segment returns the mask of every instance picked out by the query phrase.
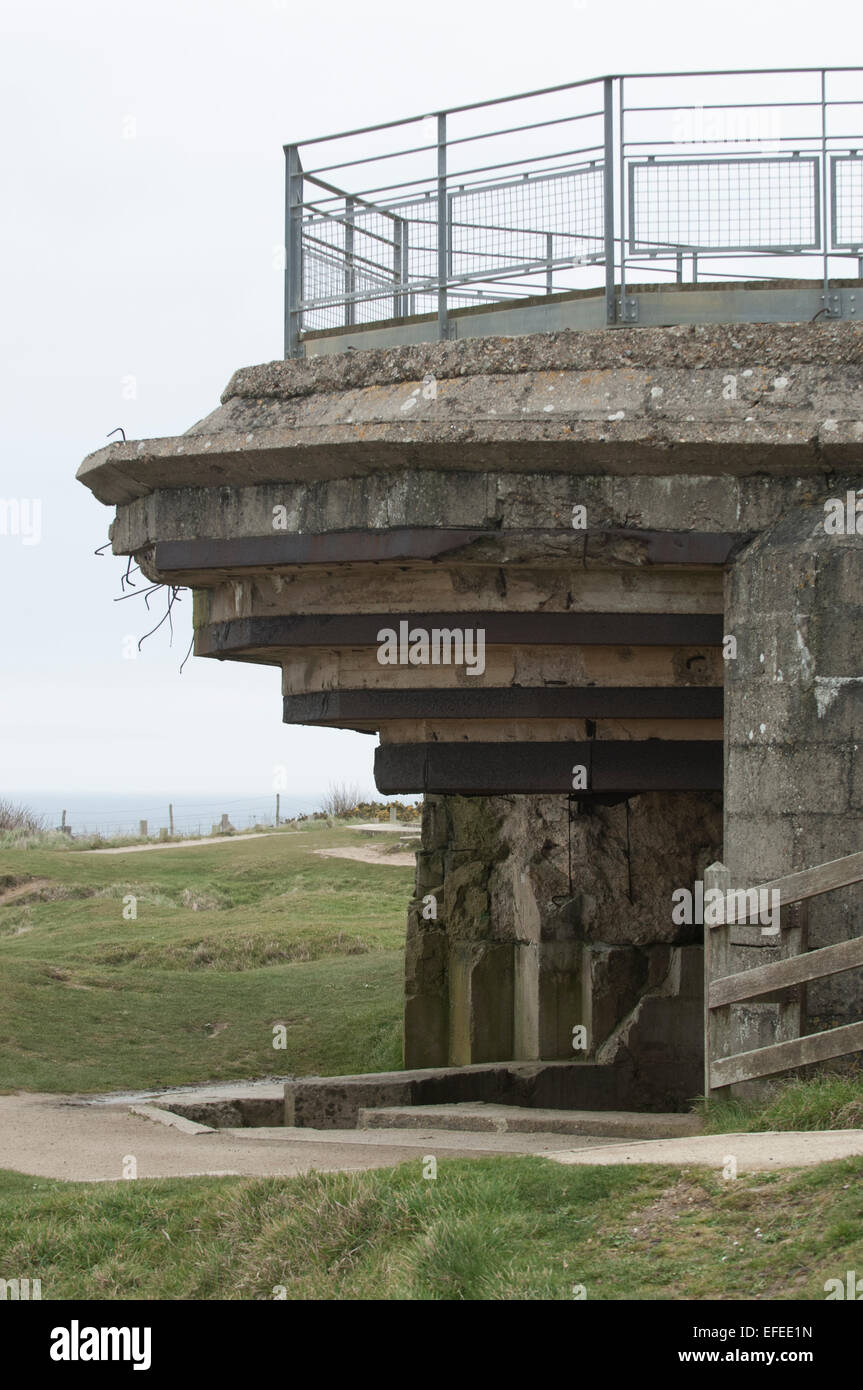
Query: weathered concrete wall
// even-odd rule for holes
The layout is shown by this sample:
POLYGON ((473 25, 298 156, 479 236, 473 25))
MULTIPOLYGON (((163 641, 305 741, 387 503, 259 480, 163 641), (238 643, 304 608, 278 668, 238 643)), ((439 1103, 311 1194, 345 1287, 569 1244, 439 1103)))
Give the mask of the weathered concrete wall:
POLYGON ((721 805, 717 795, 649 793, 614 806, 589 806, 555 796, 427 797, 415 898, 409 911, 405 1017, 406 1066, 480 1063, 503 1059, 588 1060, 631 1065, 643 1073, 645 1097, 664 1089, 667 1104, 678 1103, 701 1090, 702 928, 673 924, 671 894, 677 888, 690 885, 720 853, 721 805), (573 1028, 584 1027, 586 1047, 573 1050, 573 1028))
MULTIPOLYGON (((863 825, 863 667, 863 536, 825 533, 823 501, 789 510, 740 554, 727 577, 726 629, 737 637, 737 657, 726 663, 725 859, 735 886, 748 886, 860 850, 863 825)), ((807 1016, 811 1031, 859 1019, 863 1010, 863 972, 856 969, 809 986, 807 1016)), ((854 887, 811 900, 809 911, 809 944, 815 948, 860 935, 860 892, 854 887)), ((775 1005, 759 1005, 753 1017, 749 1035, 774 1042, 775 1005)), ((769 944, 740 949, 736 969, 771 960, 777 953, 769 944)), ((824 497, 845 498, 845 486, 833 479, 825 486, 824 497)))

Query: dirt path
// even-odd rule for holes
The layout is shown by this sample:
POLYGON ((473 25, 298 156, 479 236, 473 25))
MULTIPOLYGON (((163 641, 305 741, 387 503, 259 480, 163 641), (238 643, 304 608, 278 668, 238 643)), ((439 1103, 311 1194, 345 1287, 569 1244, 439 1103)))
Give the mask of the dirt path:
POLYGON ((400 852, 387 851, 386 847, 365 846, 316 849, 315 854, 324 857, 341 858, 370 863, 414 868, 416 864, 415 853, 410 851, 400 852))
POLYGON ((0 907, 48 887, 53 886, 52 881, 45 878, 37 878, 11 888, 0 891, 0 907))
POLYGON ((256 832, 245 834, 218 836, 163 843, 159 842, 128 846, 76 851, 79 853, 95 855, 115 855, 149 851, 157 851, 174 850, 202 845, 213 846, 220 844, 235 843, 261 838, 301 834, 301 831, 288 832, 284 831, 274 831, 272 832, 256 832))

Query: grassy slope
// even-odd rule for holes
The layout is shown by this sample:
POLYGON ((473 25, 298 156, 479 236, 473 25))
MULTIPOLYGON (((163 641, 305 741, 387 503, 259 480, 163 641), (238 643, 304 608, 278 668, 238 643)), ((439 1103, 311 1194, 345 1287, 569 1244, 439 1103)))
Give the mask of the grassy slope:
POLYGON ((357 832, 323 829, 209 846, 123 855, 96 855, 37 849, 0 851, 0 877, 48 879, 54 901, 14 902, 0 908, 0 1090, 95 1091, 282 1073, 351 1072, 400 1066, 400 1030, 405 912, 412 881, 412 870, 315 856, 314 849, 363 842, 357 832), (273 1050, 273 1023, 287 1024, 288 1049, 273 1050), (137 920, 123 919, 123 896, 137 895, 137 920))
POLYGON ((587 1299, 824 1299, 824 1281, 863 1267, 863 1159, 847 1160, 800 1172, 745 1176, 727 1183, 713 1173, 652 1168, 566 1168, 534 1157, 440 1162, 436 1181, 423 1180, 420 1160, 392 1169, 346 1174, 314 1174, 292 1179, 195 1179, 87 1185, 64 1183, 0 1172, 0 1267, 8 1277, 42 1278, 42 1298, 271 1299, 279 1285, 290 1299, 572 1299, 574 1285, 584 1285, 587 1299))

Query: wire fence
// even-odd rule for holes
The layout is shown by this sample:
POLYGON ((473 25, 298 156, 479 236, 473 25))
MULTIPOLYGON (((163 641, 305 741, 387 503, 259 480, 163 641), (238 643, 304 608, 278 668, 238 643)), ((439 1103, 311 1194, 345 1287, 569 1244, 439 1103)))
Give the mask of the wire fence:
POLYGON ((792 280, 815 275, 824 285, 826 315, 841 315, 841 305, 827 297, 831 276, 860 277, 863 257, 863 68, 831 68, 611 76, 287 145, 285 355, 299 353, 306 335, 427 315, 437 316, 436 337, 450 336, 449 316, 454 310, 588 288, 604 287, 607 324, 625 320, 626 282, 741 279, 792 280))

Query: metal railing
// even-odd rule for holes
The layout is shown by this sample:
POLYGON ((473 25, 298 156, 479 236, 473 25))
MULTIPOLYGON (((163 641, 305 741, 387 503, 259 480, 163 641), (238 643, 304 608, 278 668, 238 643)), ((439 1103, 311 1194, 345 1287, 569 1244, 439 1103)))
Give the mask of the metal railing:
POLYGON ((600 288, 604 292, 606 325, 635 321, 637 305, 627 294, 627 283, 682 282, 688 270, 693 282, 798 280, 813 275, 822 283, 824 316, 842 317, 842 296, 831 292, 831 276, 863 277, 863 68, 818 68, 608 76, 287 145, 285 353, 296 356, 306 335, 425 315, 437 316, 431 336, 449 337, 452 311, 545 295, 600 288))

